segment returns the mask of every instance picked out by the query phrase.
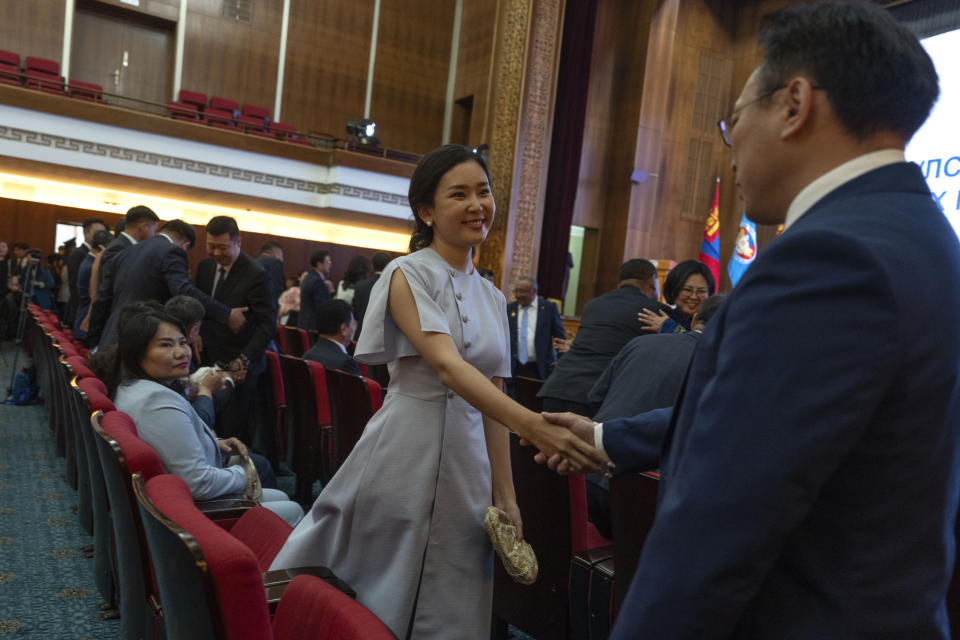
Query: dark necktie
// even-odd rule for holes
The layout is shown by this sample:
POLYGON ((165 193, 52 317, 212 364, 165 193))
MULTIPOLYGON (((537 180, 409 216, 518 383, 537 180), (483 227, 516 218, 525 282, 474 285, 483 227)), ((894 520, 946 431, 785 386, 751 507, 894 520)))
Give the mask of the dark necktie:
POLYGON ((213 291, 213 296, 215 299, 219 299, 219 294, 222 288, 224 281, 226 277, 226 271, 224 266, 220 266, 218 272, 218 278, 213 291))

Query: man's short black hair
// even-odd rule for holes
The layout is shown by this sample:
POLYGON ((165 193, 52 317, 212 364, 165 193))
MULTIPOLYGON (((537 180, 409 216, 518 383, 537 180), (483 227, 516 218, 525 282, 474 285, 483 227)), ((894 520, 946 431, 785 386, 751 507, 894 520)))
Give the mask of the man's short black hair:
POLYGON ((372 258, 372 266, 375 272, 379 272, 383 270, 392 259, 391 255, 387 253, 383 252, 377 252, 372 258))
POLYGON ((148 207, 143 205, 138 205, 129 209, 125 216, 125 221, 126 225, 134 225, 145 221, 155 223, 159 223, 160 219, 154 211, 148 207))
POLYGON ((270 240, 264 243, 259 251, 261 255, 269 253, 276 249, 280 249, 282 252, 282 246, 275 241, 270 240))
POLYGON ((317 263, 323 263, 330 252, 325 250, 318 250, 311 254, 310 263, 312 267, 316 267, 317 263))
POLYGON ((13 244, 13 248, 17 248, 25 251, 29 249, 29 244, 22 242, 17 242, 13 244))
POLYGON ((705 324, 716 314, 726 298, 726 295, 718 294, 709 297, 702 301, 696 313, 698 321, 705 324))
POLYGON ((796 74, 809 75, 811 83, 824 90, 838 118, 851 135, 860 140, 879 131, 894 131, 908 141, 926 119, 939 94, 938 79, 933 63, 915 36, 886 11, 871 3, 834 0, 791 5, 767 17, 759 35, 759 41, 766 54, 759 76, 762 94, 774 92, 796 74))
POLYGON ((82 224, 82 228, 85 233, 92 227, 97 224, 101 225, 105 228, 108 228, 105 222, 98 218, 88 218, 83 220, 82 224))
POLYGON ((126 223, 126 218, 121 218, 115 223, 113 231, 114 236, 118 236, 125 231, 126 223))
POLYGON ((161 231, 167 234, 173 234, 179 236, 179 238, 188 242, 190 249, 196 244, 196 232, 192 225, 180 219, 175 219, 167 222, 162 227, 161 231))
POLYGON ((114 238, 113 234, 105 229, 99 230, 94 233, 91 244, 92 244, 93 248, 104 248, 111 243, 114 238))
POLYGON ((643 259, 632 259, 625 262, 621 267, 619 275, 619 280, 636 279, 636 280, 645 281, 657 276, 657 268, 649 260, 643 259))
POLYGON ((229 216, 215 216, 207 223, 206 228, 207 235, 218 235, 229 234, 230 240, 235 240, 240 236, 239 228, 235 219, 229 216))
POLYGON ((352 317, 352 310, 350 304, 343 300, 335 299, 325 301, 318 306, 317 311, 317 328, 320 334, 333 335, 339 332, 340 325, 345 323, 349 324, 352 317))
POLYGON ((170 298, 164 305, 164 309, 170 314, 178 319, 187 331, 195 324, 201 322, 205 315, 205 310, 203 304, 195 298, 185 295, 180 295, 170 298))

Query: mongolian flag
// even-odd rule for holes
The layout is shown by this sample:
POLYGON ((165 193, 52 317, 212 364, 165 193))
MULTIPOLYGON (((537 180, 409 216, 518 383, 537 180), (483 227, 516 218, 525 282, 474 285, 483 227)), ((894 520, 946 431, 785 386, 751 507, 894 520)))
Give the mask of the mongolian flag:
POLYGON ((720 271, 719 256, 719 178, 717 178, 715 193, 712 205, 706 223, 698 260, 706 265, 713 276, 715 284, 719 288, 719 275, 720 271))
POLYGON ((741 219, 733 253, 729 262, 727 270, 732 285, 735 286, 747 268, 756 258, 757 250, 757 236, 756 225, 746 217, 744 212, 741 219))

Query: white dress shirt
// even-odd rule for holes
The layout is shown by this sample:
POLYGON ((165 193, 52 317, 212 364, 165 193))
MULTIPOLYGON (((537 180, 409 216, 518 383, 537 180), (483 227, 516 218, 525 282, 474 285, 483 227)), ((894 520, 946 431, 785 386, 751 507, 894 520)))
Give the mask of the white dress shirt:
POLYGON ((535 336, 536 332, 538 307, 537 302, 538 298, 535 294, 529 306, 523 307, 518 304, 517 315, 518 350, 525 341, 527 354, 527 362, 536 362, 536 356, 535 336), (527 314, 527 335, 524 337, 519 335, 522 325, 522 315, 525 309, 527 314))

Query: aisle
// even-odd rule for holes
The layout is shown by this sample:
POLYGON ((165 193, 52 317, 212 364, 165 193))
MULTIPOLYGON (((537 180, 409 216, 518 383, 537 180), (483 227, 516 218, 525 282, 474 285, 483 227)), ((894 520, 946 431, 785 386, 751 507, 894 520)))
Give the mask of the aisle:
MULTIPOLYGON (((30 638, 38 640, 108 640, 119 638, 120 620, 100 621, 96 607, 101 601, 93 579, 93 559, 84 557, 80 548, 93 542, 82 530, 76 514, 77 494, 64 481, 65 460, 56 456, 45 407, 0 405, 0 638, 30 638)), ((0 359, 0 394, 6 395, 9 373, 9 362, 15 352, 8 342, 3 344, 3 353, 7 358, 6 367, 0 359)))

